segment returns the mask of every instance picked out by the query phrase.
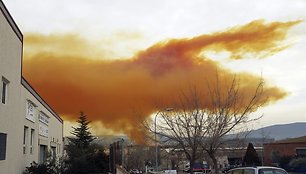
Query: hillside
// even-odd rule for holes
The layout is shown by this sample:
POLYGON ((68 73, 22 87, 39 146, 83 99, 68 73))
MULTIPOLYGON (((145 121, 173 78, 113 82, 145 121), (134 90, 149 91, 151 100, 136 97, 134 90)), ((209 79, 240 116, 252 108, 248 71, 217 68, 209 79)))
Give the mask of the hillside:
MULTIPOLYGON (((247 138, 249 142, 258 143, 262 143, 262 139, 264 138, 266 142, 270 142, 274 140, 279 141, 277 140, 282 140, 290 138, 294 138, 299 137, 306 136, 306 122, 301 122, 297 123, 283 124, 269 126, 265 127, 255 130, 251 131, 247 137, 247 138)), ((98 138, 94 142, 101 145, 108 146, 112 143, 118 141, 122 141, 125 143, 123 144, 128 144, 132 143, 130 139, 126 136, 122 135, 102 135, 97 137, 98 138)), ((236 137, 236 135, 227 135, 227 138, 231 139, 236 137)), ((164 137, 164 138, 160 137, 161 141, 165 142, 164 143, 168 141, 168 139, 164 137)))
POLYGON ((262 138, 263 136, 266 138, 273 138, 276 140, 281 140, 289 138, 293 138, 305 136, 306 134, 306 122, 297 122, 299 123, 282 124, 269 126, 265 127, 252 131, 251 132, 248 137, 251 138, 262 138))

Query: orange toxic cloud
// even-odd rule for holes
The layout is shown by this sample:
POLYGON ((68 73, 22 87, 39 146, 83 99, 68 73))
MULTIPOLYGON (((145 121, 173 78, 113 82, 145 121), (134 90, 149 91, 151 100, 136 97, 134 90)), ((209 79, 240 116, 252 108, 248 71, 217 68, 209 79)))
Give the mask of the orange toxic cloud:
MULTIPOLYGON (((244 25, 231 28, 225 31, 202 35, 191 38, 175 39, 159 42, 145 50, 140 51, 129 59, 109 59, 112 57, 106 57, 103 51, 96 50, 99 46, 76 35, 47 35, 25 34, 25 53, 23 75, 54 109, 67 120, 75 121, 80 111, 84 111, 88 116, 88 120, 101 123, 105 129, 126 134, 140 142, 143 135, 136 120, 145 118, 156 111, 156 102, 161 101, 171 103, 179 92, 187 88, 192 84, 205 91, 207 87, 206 81, 215 81, 217 71, 226 79, 231 79, 234 75, 239 76, 241 90, 246 93, 253 90, 261 77, 249 74, 243 74, 235 73, 223 67, 217 62, 205 55, 206 51, 221 52, 225 51, 229 53, 229 59, 243 59, 246 54, 256 58, 265 58, 282 50, 289 46, 284 44, 288 30, 300 21, 267 23, 259 20, 244 25), (137 112, 141 112, 141 118, 137 112)), ((268 103, 280 100, 287 93, 274 86, 266 86, 266 94, 270 97, 268 103)))

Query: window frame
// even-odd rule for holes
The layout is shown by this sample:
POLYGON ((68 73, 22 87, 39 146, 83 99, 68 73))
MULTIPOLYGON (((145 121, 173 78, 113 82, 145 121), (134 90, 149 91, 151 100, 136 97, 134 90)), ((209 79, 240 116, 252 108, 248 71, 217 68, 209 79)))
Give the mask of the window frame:
POLYGON ((230 170, 230 174, 237 174, 238 173, 238 174, 243 174, 243 171, 244 169, 240 168, 230 170), (239 172, 239 173, 238 172, 239 172))
POLYGON ((276 168, 260 168, 262 169, 258 169, 258 174, 265 174, 265 172, 268 172, 266 171, 271 172, 274 174, 276 173, 283 174, 287 174, 287 172, 285 170, 276 168))
POLYGON ((248 169, 243 169, 243 174, 246 174, 246 171, 253 171, 250 173, 255 174, 256 174, 256 170, 251 168, 246 168, 248 169))
POLYGON ((5 160, 6 160, 6 152, 7 148, 6 150, 7 142, 7 134, 5 133, 1 133, 0 131, 0 141, 1 139, 0 144, 0 161, 5 160))
POLYGON ((30 154, 33 154, 34 145, 35 133, 35 129, 31 128, 30 133, 30 154))
POLYGON ((28 135, 29 127, 28 126, 24 126, 23 142, 23 153, 24 155, 27 154, 28 139, 28 135))
POLYGON ((9 80, 8 80, 4 77, 2 75, 1 86, 1 103, 3 104, 7 104, 8 100, 8 92, 9 80))
POLYGON ((296 154, 299 155, 306 155, 306 148, 304 147, 297 147, 295 150, 296 154))

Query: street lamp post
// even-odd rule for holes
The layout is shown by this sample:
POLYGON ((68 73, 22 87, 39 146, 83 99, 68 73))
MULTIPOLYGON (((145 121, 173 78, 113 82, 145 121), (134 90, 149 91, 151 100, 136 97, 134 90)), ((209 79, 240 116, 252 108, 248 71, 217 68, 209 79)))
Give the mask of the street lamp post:
POLYGON ((121 142, 121 164, 123 168, 124 166, 124 146, 123 148, 124 144, 124 140, 122 137, 121 142))
POLYGON ((155 116, 154 127, 155 125, 155 138, 154 136, 155 144, 155 171, 157 171, 158 165, 158 155, 157 140, 157 134, 156 129, 157 125, 156 127, 156 120, 158 119, 156 119, 158 115, 160 112, 161 111, 158 111, 155 116))
MULTIPOLYGON (((155 171, 157 171, 158 167, 158 153, 157 138, 157 118, 158 114, 162 111, 158 111, 155 116, 154 124, 155 138, 154 136, 155 144, 155 171)), ((164 111, 171 111, 174 109, 172 108, 168 108, 164 109, 164 111)))

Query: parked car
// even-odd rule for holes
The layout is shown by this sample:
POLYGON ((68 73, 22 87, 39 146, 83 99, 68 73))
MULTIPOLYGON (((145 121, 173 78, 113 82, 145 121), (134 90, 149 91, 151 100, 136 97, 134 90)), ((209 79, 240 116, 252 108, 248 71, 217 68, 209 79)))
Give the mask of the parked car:
POLYGON ((131 169, 129 173, 132 174, 142 174, 142 171, 137 169, 132 169, 132 171, 131 169))
POLYGON ((242 167, 239 165, 230 165, 226 167, 222 169, 221 168, 222 173, 226 173, 230 170, 235 168, 242 167))
POLYGON ((261 166, 257 166, 259 167, 243 167, 235 168, 230 170, 225 174, 288 174, 284 169, 275 167, 261 166))
MULTIPOLYGON (((195 174, 204 174, 211 173, 211 170, 208 165, 206 161, 202 161, 204 162, 196 162, 194 163, 192 168, 194 173, 195 174)), ((187 163, 184 168, 184 172, 189 173, 190 173, 190 165, 191 164, 187 163)))
POLYGON ((177 174, 177 171, 175 170, 164 170, 164 172, 162 173, 169 174, 177 174))

